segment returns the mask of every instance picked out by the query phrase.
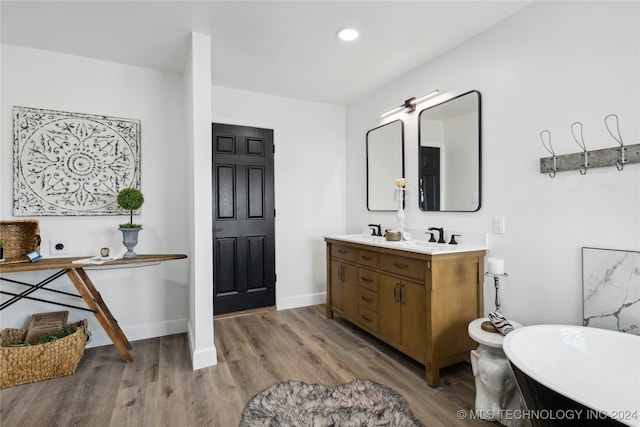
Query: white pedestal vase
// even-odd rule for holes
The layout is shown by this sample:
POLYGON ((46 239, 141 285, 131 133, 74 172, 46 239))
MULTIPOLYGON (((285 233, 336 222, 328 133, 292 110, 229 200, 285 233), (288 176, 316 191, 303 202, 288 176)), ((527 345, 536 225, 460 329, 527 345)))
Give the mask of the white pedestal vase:
POLYGON ((133 249, 138 243, 138 233, 143 227, 133 228, 126 228, 120 227, 119 230, 122 231, 123 237, 123 245, 127 248, 127 252, 123 255, 123 259, 129 259, 134 258, 137 256, 133 249))

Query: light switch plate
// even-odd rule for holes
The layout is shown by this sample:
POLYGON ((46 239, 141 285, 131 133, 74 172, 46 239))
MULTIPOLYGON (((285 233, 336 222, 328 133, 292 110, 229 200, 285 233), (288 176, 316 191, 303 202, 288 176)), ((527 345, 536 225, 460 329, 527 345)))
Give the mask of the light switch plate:
POLYGON ((504 234, 505 232, 505 221, 504 217, 493 217, 493 233, 496 234, 504 234))

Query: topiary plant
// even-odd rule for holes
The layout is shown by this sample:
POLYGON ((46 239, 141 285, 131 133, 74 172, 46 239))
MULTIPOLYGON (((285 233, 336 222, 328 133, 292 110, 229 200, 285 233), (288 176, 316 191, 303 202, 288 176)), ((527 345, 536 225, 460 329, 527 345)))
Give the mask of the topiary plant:
POLYGON ((141 224, 133 224, 133 212, 141 207, 144 201, 143 194, 139 190, 132 188, 127 188, 120 191, 117 197, 117 202, 120 207, 126 210, 130 210, 130 223, 120 224, 120 227, 125 228, 141 228, 141 224))

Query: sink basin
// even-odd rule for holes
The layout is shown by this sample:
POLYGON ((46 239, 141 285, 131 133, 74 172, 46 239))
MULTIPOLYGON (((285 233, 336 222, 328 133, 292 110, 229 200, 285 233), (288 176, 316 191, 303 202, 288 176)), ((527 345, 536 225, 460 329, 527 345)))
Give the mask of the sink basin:
POLYGON ((384 236, 375 236, 364 234, 356 234, 352 235, 345 235, 341 236, 342 238, 347 239, 353 241, 370 243, 373 242, 373 243, 386 242, 386 240, 384 236))
POLYGON ((451 248, 451 246, 446 244, 441 244, 420 240, 413 240, 409 241, 405 241, 399 242, 404 246, 410 248, 412 247, 425 250, 434 251, 443 251, 451 248))

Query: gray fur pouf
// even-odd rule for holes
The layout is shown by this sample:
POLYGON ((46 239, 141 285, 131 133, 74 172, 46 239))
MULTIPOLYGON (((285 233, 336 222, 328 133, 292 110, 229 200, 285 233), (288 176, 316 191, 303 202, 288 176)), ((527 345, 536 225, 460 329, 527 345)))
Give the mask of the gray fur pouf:
POLYGON ((424 426, 411 412, 406 399, 391 388, 368 380, 355 380, 347 384, 330 386, 293 381, 276 384, 259 393, 251 399, 243 410, 240 427, 271 426, 286 427, 311 426, 315 427, 330 426, 354 427, 385 426, 424 426))

